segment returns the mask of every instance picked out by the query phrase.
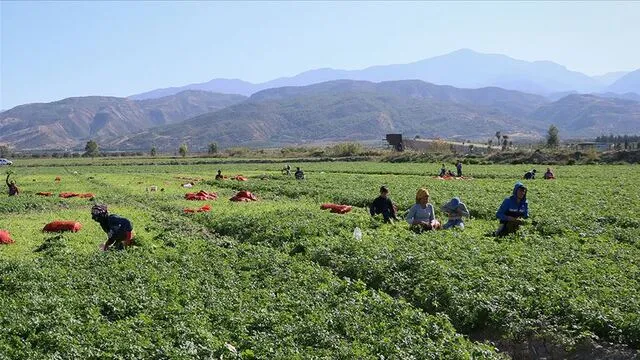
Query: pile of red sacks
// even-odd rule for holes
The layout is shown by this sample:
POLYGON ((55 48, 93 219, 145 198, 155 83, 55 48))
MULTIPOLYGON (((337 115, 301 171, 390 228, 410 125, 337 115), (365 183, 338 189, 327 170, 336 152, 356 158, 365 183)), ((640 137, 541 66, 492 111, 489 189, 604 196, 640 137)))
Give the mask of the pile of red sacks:
POLYGON ((232 179, 239 181, 246 181, 249 179, 245 177, 244 177, 241 175, 237 175, 232 179))
POLYGON ((207 204, 197 209, 193 209, 187 208, 183 209, 184 213, 193 213, 208 212, 211 210, 211 206, 207 204))
POLYGON ((66 231, 77 232, 82 228, 82 224, 78 222, 74 221, 66 221, 58 220, 50 223, 45 226, 42 231, 45 232, 62 232, 66 231))
POLYGON ((324 210, 329 209, 331 213, 345 214, 351 211, 352 210, 352 206, 329 203, 324 203, 326 204, 322 204, 320 208, 324 210))
POLYGON ((230 197, 230 201, 242 202, 257 201, 258 201, 258 199, 255 195, 248 191, 239 191, 238 193, 231 198, 230 197))
POLYGON ((14 243, 14 241, 11 237, 8 231, 0 229, 0 244, 10 244, 14 243))
POLYGON ((83 193, 65 192, 61 192, 59 195, 59 197, 64 198, 71 198, 73 197, 86 198, 90 199, 95 197, 96 196, 92 193, 83 193))
POLYGON ((202 190, 198 191, 200 192, 194 193, 186 193, 185 195, 185 199, 188 200, 216 200, 218 196, 217 193, 212 192, 210 193, 206 191, 202 190))

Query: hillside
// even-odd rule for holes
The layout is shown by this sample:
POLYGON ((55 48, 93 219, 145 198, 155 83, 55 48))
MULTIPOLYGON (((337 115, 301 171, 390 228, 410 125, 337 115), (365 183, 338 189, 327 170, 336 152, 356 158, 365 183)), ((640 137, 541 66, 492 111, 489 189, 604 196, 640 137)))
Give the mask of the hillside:
POLYGON ((101 138, 114 137, 137 132, 150 127, 176 123, 195 116, 217 110, 241 101, 245 98, 239 95, 218 94, 201 91, 186 91, 176 95, 147 101, 135 101, 124 98, 95 96, 70 98, 50 103, 42 103, 23 105, 0 113, 0 143, 7 143, 18 149, 54 149, 78 147, 89 138, 101 138))
POLYGON ((469 138, 491 138, 497 129, 526 136, 537 136, 543 129, 528 127, 519 115, 532 112, 547 100, 539 96, 492 88, 472 90, 429 84, 419 81, 400 81, 377 83, 358 81, 341 80, 303 87, 289 87, 267 90, 257 93, 246 101, 213 113, 203 115, 174 126, 151 129, 130 137, 124 137, 108 143, 112 147, 136 149, 145 149, 154 145, 163 148, 174 148, 185 141, 192 148, 202 148, 209 142, 216 141, 220 146, 242 145, 265 146, 288 144, 309 141, 374 140, 383 138, 387 132, 399 132, 411 135, 469 138))
POLYGON ((607 88, 607 91, 611 92, 620 93, 626 93, 630 92, 633 93, 640 94, 640 68, 623 76, 616 81, 607 88))
POLYGON ((640 134, 640 102, 615 98, 605 98, 592 95, 569 95, 555 102, 542 106, 532 114, 531 118, 543 124, 555 124, 559 129, 561 134, 569 134, 573 137, 594 137, 604 134, 640 134))
MULTIPOLYGON (((307 71, 290 77, 284 77, 257 84, 235 79, 214 79, 208 82, 155 90, 131 96, 130 99, 145 99, 169 95, 188 89, 194 89, 248 95, 266 89, 289 86, 303 86, 340 79, 360 80, 377 82, 384 81, 416 79, 442 85, 449 85, 462 88, 479 88, 492 86, 538 94, 546 94, 565 91, 593 92, 602 90, 605 86, 602 82, 579 72, 571 71, 561 65, 548 61, 525 61, 498 54, 485 54, 466 49, 461 49, 451 53, 411 63, 374 66, 359 70, 343 70, 326 68, 307 71)), ((604 79, 610 79, 613 75, 607 75, 604 79)))

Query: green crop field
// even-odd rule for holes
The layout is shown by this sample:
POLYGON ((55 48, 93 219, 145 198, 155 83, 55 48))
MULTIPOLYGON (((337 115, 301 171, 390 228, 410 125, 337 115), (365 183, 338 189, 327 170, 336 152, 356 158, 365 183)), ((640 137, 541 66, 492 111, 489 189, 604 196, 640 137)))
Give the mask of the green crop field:
POLYGON ((554 166, 557 180, 526 180, 531 219, 518 233, 498 239, 490 235, 498 226, 495 211, 530 165, 466 165, 463 171, 473 179, 447 181, 434 178, 440 164, 396 164, 372 162, 319 162, 290 164, 304 168, 307 178, 302 182, 281 174, 282 163, 242 163, 173 159, 157 160, 105 159, 43 160, 28 160, 12 167, 22 194, 9 198, 3 185, 0 200, 0 229, 8 230, 16 243, 0 246, 0 359, 166 359, 214 358, 219 359, 472 359, 495 358, 638 358, 640 339, 640 173, 637 165, 554 166), (415 234, 404 221, 389 225, 369 216, 367 207, 384 183, 402 214, 413 205, 417 188, 428 187, 438 220, 445 221, 439 207, 457 195, 471 210, 465 228, 415 234), (99 251, 106 236, 90 216, 91 200, 77 198, 61 199, 56 194, 67 191, 96 193, 96 201, 108 204, 110 211, 128 218, 134 223, 137 245, 124 251, 99 251), (53 235, 40 232, 52 220, 76 220, 84 225, 79 232, 53 235), (200 190, 213 191, 220 195, 216 201, 186 201, 183 194, 200 190), (349 214, 334 214, 319 208, 325 201, 355 206, 349 214), (251 190, 260 200, 241 204, 228 200, 239 190, 251 190), (242 173, 249 181, 213 181, 217 168, 230 177, 242 173), (206 205, 213 207, 209 213, 185 214, 182 209, 206 205), (191 189, 181 187, 189 178, 196 183, 191 189), (360 240, 353 236, 356 226, 363 232, 360 240), (40 191, 53 192, 53 197, 36 196, 40 191))

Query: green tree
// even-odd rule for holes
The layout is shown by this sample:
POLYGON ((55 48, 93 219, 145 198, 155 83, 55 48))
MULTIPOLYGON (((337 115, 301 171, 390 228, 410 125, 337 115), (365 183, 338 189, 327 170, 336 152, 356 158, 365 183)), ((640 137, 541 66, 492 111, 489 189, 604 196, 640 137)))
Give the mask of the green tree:
POLYGON ((188 148, 186 144, 183 143, 182 146, 181 144, 178 151, 181 156, 184 157, 186 156, 188 152, 188 148))
POLYGON ((99 147, 97 143, 93 140, 89 140, 91 141, 88 141, 85 147, 85 156, 91 156, 92 158, 98 155, 99 151, 99 147))
POLYGON ((8 157, 10 153, 10 148, 8 146, 4 145, 0 145, 0 157, 8 157))
POLYGON ((155 146, 152 146, 151 151, 150 149, 150 154, 153 158, 154 157, 157 155, 157 150, 155 146))
POLYGON ((499 146, 501 142, 500 140, 501 138, 501 131, 497 131, 495 134, 495 138, 496 137, 498 141, 497 140, 497 145, 499 146))
POLYGON ((503 140, 502 145, 502 150, 506 150, 508 146, 508 135, 502 135, 503 140))
POLYGON ((218 148, 217 143, 213 142, 208 145, 208 153, 211 154, 216 154, 218 152, 218 148))
POLYGON ((547 146, 551 148, 554 148, 559 146, 559 133, 558 129, 555 125, 551 125, 548 130, 547 139, 547 146))

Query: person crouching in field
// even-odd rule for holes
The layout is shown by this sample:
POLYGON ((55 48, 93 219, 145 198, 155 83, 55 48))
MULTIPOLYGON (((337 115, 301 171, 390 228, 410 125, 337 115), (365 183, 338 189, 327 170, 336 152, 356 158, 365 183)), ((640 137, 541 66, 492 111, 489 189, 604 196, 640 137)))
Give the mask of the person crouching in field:
POLYGON ((422 188, 417 191, 416 198, 416 203, 409 210, 406 219, 409 224, 411 229, 416 232, 421 232, 427 230, 439 229, 441 227, 439 222, 435 219, 435 215, 433 205, 429 203, 429 194, 428 189, 422 188))
POLYGON ((396 210, 391 200, 388 196, 389 192, 388 188, 385 186, 380 187, 380 196, 375 199, 370 206, 370 213, 372 217, 378 214, 382 214, 385 223, 393 223, 393 220, 398 220, 396 210))
POLYGON ((92 219, 100 224, 101 228, 107 233, 108 238, 107 242, 103 245, 102 249, 106 251, 113 246, 118 250, 121 250, 125 247, 131 246, 133 243, 134 232, 132 223, 128 219, 115 215, 116 214, 109 215, 107 206, 103 204, 97 204, 92 207, 91 211, 92 219))
POLYGON ((497 219, 500 221, 500 225, 494 235, 501 237, 516 232, 519 228, 529 216, 528 207, 528 203, 526 197, 527 188, 521 183, 517 182, 514 187, 512 196, 504 199, 496 214, 497 219))
POLYGON ((470 215, 468 210, 465 204, 461 202, 458 197, 455 197, 447 203, 442 206, 441 209, 448 217, 448 221, 443 225, 443 229, 448 229, 455 226, 464 229, 463 217, 470 215))
POLYGON ((555 179, 555 177, 553 173, 550 168, 547 168, 547 170, 544 175, 543 178, 546 180, 551 179, 555 179))
POLYGON ((217 173, 216 177, 215 175, 215 180, 224 180, 224 176, 221 174, 221 170, 218 170, 217 173))
POLYGON ((524 179, 528 180, 532 180, 535 179, 536 171, 534 168, 533 170, 529 171, 524 174, 524 179))
POLYGON ((19 190, 14 179, 10 181, 9 179, 12 173, 10 170, 7 174, 6 183, 6 184, 8 187, 8 194, 9 196, 13 196, 18 195, 20 191, 19 190))

